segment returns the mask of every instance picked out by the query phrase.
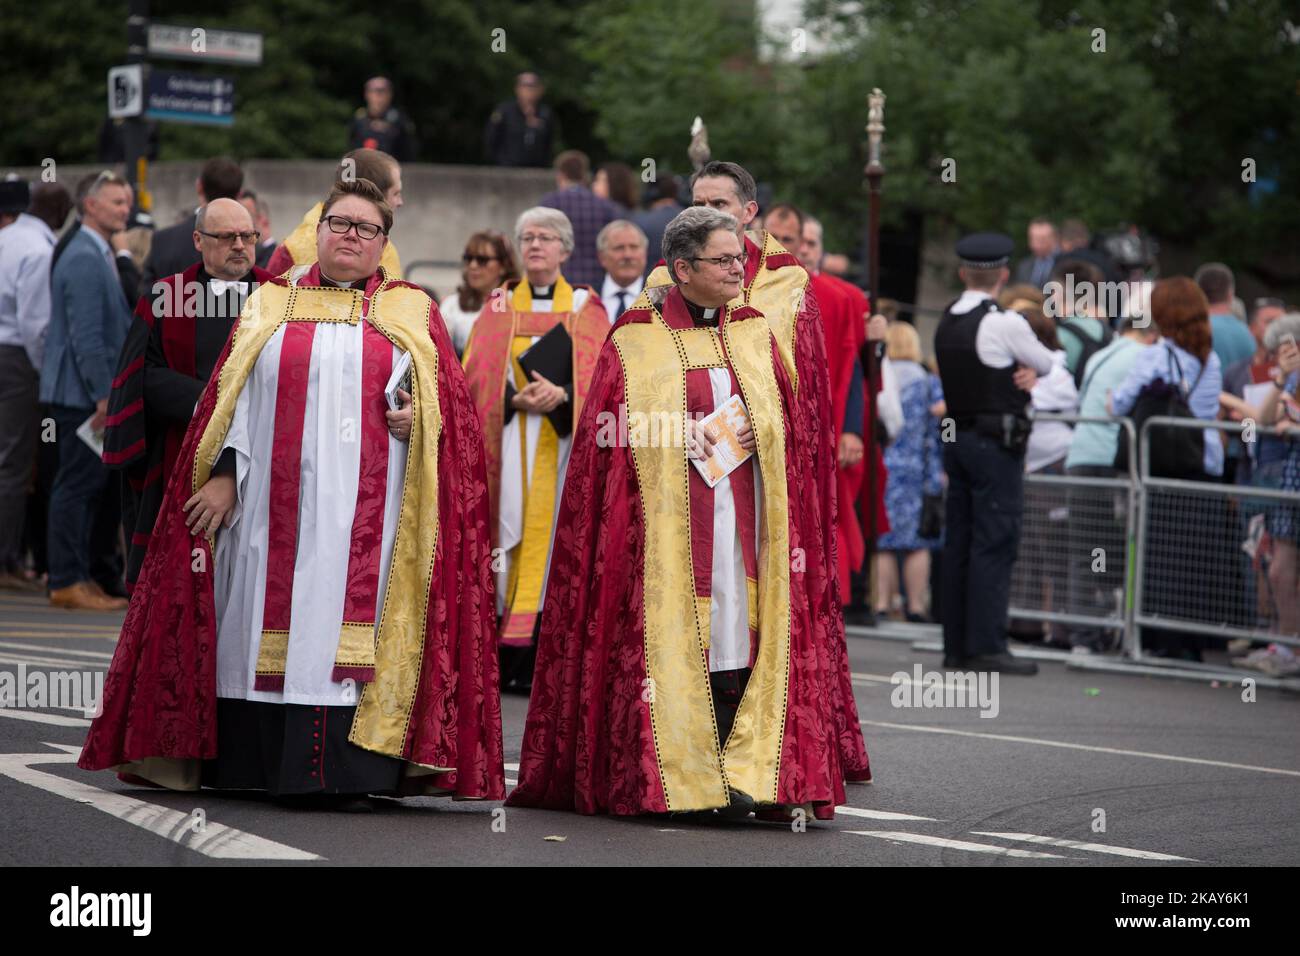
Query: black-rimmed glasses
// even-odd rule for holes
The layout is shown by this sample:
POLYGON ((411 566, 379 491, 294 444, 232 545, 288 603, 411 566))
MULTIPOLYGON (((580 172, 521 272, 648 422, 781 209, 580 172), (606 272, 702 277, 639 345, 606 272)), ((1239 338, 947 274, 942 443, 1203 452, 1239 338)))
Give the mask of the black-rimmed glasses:
POLYGON ((331 231, 336 234, 343 235, 354 229, 360 238, 366 240, 373 240, 383 231, 381 227, 372 223, 360 221, 353 221, 340 216, 331 215, 324 218, 331 231))

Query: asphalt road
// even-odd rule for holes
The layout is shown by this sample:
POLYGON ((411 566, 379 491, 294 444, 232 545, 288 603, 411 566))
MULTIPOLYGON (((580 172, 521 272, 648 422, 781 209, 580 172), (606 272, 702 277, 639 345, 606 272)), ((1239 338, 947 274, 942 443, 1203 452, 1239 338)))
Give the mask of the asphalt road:
MULTIPOLYGON (((895 707, 893 673, 938 670, 940 658, 909 643, 854 635, 848 639, 858 705, 876 781, 849 787, 849 805, 828 822, 809 820, 805 830, 755 822, 708 825, 661 818, 610 819, 427 798, 384 800, 372 815, 289 810, 252 795, 162 792, 127 786, 110 773, 83 773, 74 764, 88 722, 78 710, 0 707, 0 865, 448 864, 767 865, 834 864, 917 866, 1104 866, 1295 865, 1300 862, 1300 832, 1292 823, 1300 810, 1300 695, 1261 687, 1252 703, 1243 701, 1241 685, 1074 670, 1049 661, 1035 678, 1006 677, 999 681, 996 717, 981 717, 978 707, 895 707)), ((0 595, 0 671, 98 671, 108 666, 121 616, 51 610, 39 596, 0 595)), ((513 780, 526 708, 522 697, 504 700, 507 779, 513 780)))

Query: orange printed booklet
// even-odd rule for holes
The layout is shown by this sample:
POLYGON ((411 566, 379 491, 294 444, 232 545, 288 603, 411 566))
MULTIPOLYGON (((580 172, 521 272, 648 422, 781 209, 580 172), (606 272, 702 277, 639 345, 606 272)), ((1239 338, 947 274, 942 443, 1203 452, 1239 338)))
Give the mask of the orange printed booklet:
POLYGON ((711 488, 751 457, 753 453, 742 448, 737 434, 748 422, 747 411, 739 395, 733 395, 714 411, 700 420, 699 424, 714 442, 712 455, 702 459, 692 458, 691 461, 711 488))

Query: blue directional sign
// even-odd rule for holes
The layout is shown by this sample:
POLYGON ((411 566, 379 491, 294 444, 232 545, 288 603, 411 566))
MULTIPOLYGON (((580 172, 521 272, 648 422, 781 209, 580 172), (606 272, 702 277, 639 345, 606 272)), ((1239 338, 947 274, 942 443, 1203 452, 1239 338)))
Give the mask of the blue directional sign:
POLYGON ((234 82, 229 78, 211 75, 156 69, 149 70, 145 100, 145 117, 157 120, 210 125, 233 125, 234 82))

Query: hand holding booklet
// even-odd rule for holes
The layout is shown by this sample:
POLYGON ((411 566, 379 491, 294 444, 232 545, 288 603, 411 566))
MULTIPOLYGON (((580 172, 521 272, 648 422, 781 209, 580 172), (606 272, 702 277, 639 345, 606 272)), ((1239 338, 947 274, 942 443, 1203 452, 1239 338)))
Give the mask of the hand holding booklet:
POLYGON ((409 352, 403 352, 394 364, 393 370, 385 390, 385 395, 389 408, 394 411, 400 410, 404 405, 396 393, 400 389, 410 394, 411 388, 411 357, 409 352))
POLYGON ((714 443, 711 455, 705 458, 691 458, 692 462, 711 489, 719 482, 751 457, 753 453, 741 446, 738 434, 749 422, 747 411, 739 395, 732 395, 719 407, 699 421, 698 427, 703 428, 714 443))

